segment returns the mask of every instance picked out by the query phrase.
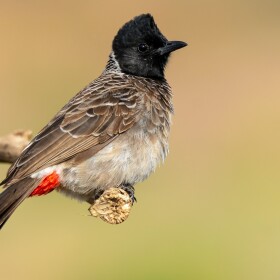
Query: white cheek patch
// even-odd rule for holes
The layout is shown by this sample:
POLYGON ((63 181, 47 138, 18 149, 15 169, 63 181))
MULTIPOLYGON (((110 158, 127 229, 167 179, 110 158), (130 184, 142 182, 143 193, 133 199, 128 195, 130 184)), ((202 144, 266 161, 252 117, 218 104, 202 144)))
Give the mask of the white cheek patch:
POLYGON ((61 174, 62 170, 62 168, 55 165, 55 166, 48 167, 44 169, 32 174, 31 177, 32 178, 40 179, 47 176, 48 175, 54 172, 54 171, 59 175, 61 174))

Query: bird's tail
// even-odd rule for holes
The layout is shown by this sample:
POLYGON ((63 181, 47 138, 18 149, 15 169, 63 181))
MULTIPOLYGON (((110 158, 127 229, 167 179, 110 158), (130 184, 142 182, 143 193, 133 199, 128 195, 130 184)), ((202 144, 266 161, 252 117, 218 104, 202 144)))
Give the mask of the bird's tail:
POLYGON ((16 209, 23 201, 25 198, 29 196, 34 188, 35 180, 31 178, 25 178, 7 187, 0 195, 0 230, 16 209))

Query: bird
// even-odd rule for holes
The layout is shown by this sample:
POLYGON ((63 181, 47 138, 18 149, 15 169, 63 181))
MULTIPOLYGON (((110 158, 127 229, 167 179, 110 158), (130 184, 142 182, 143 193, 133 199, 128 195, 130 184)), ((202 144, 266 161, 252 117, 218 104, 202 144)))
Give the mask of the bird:
POLYGON ((111 187, 124 189, 135 202, 134 185, 146 179, 166 157, 169 149, 168 141, 170 130, 171 118, 173 114, 172 91, 164 75, 165 70, 170 54, 175 51, 188 45, 182 41, 168 41, 158 28, 152 15, 147 13, 135 17, 123 25, 119 30, 113 40, 112 47, 106 67, 99 77, 90 83, 70 100, 34 138, 8 170, 7 176, 1 183, 3 190, 0 195, 0 229, 4 225, 17 208, 26 198, 48 194, 54 190, 81 201, 85 201, 91 204, 106 190, 111 187))

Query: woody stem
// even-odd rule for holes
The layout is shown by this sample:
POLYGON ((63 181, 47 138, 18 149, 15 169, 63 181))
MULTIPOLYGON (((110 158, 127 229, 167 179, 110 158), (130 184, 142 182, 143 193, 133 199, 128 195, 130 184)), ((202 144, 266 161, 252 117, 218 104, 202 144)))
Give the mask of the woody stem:
POLYGON ((32 132, 29 130, 19 130, 4 136, 0 137, 0 162, 7 163, 13 163, 18 157, 22 151, 29 143, 32 137, 32 132))

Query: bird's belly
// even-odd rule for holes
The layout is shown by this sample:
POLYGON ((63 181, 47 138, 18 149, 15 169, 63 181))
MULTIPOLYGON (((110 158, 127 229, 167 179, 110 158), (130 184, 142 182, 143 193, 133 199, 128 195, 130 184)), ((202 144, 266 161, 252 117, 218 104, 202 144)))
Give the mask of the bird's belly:
POLYGON ((113 141, 92 157, 77 166, 71 168, 68 173, 64 175, 63 182, 64 188, 68 189, 72 192, 76 193, 85 194, 89 193, 98 188, 103 189, 120 185, 126 183, 133 185, 138 182, 142 181, 148 177, 155 169, 157 165, 165 159, 168 149, 167 139, 164 139, 156 133, 146 133, 136 132, 132 131, 119 136, 113 141))

